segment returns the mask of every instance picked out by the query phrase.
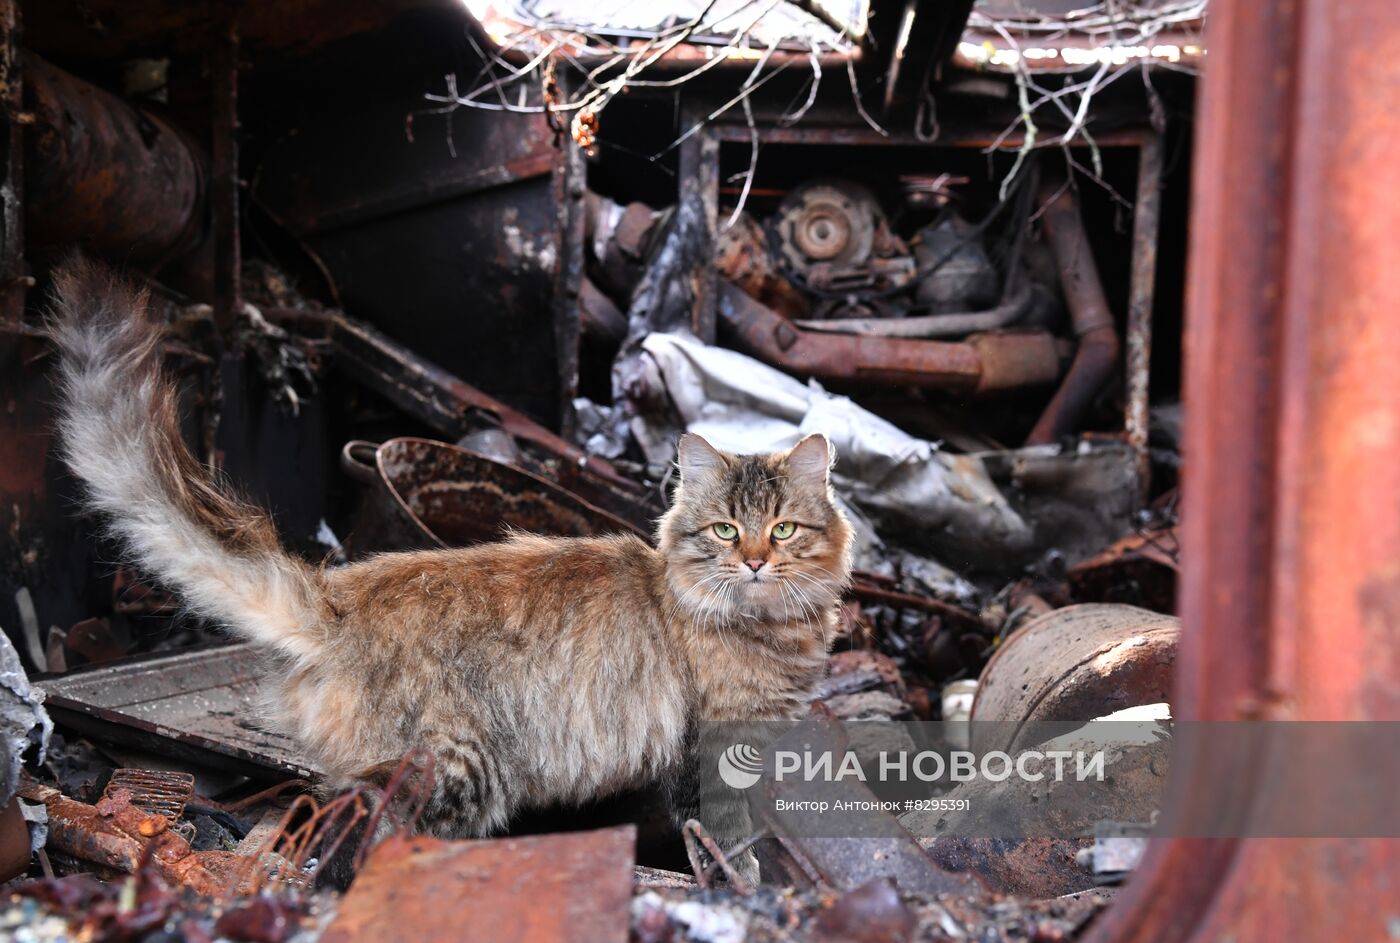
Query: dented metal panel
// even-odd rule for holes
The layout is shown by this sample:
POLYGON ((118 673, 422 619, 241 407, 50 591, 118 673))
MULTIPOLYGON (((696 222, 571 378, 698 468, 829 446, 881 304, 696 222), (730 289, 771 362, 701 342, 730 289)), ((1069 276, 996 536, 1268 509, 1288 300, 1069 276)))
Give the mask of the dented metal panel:
POLYGON ((395 939, 473 943, 621 943, 628 939, 628 914, 632 894, 634 827, 626 826, 596 831, 465 842, 446 842, 430 838, 389 838, 375 848, 322 938, 323 943, 354 943, 395 939))
POLYGON ((216 766, 262 777, 274 775, 308 776, 316 773, 313 765, 290 739, 265 729, 260 716, 259 686, 266 675, 254 646, 245 643, 127 662, 53 678, 36 684, 46 694, 46 706, 57 721, 88 735, 126 743, 198 764, 216 766))

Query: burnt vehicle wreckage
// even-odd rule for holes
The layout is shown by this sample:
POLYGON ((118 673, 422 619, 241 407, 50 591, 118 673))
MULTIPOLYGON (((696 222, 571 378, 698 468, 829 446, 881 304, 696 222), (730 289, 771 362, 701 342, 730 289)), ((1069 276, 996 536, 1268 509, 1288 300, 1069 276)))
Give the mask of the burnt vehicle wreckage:
POLYGON ((0 155, 0 708, 7 758, 0 772, 0 931, 14 939, 739 941, 1385 939, 1400 933, 1400 854, 1393 836, 1152 832, 1153 822, 1217 813, 1264 819, 1290 798, 1268 743, 1247 758, 1214 756, 1204 738, 1167 735, 1170 721, 1400 721, 1397 604, 1400 304, 1397 73, 1400 14, 1387 2, 1005 2, 1001 0, 727 3, 607 12, 572 3, 0 0, 4 148, 0 155), (940 722, 932 753, 980 756, 1071 740, 1097 718, 1146 718, 1160 735, 1110 750, 1114 789, 1087 823, 1039 832, 949 832, 943 809, 1054 802, 1055 788, 937 779, 939 806, 886 809, 876 787, 841 779, 821 799, 875 808, 858 838, 805 830, 772 811, 808 802, 792 782, 764 781, 743 848, 720 847, 702 815, 677 829, 650 791, 523 815, 501 836, 457 842, 413 834, 433 785, 433 756, 411 752, 385 782, 336 793, 296 743, 260 725, 257 660, 134 569, 79 506, 53 444, 54 353, 41 327, 54 266, 77 247, 149 289, 167 368, 180 382, 185 440, 199 459, 272 513, 285 545, 330 567, 388 550, 467 546, 517 530, 559 536, 652 532, 669 499, 679 433, 692 430, 732 453, 770 452, 822 431, 837 449, 832 484, 857 533, 840 639, 802 735, 854 756, 917 722, 940 722), (729 860, 752 848, 763 867, 755 886, 729 860))

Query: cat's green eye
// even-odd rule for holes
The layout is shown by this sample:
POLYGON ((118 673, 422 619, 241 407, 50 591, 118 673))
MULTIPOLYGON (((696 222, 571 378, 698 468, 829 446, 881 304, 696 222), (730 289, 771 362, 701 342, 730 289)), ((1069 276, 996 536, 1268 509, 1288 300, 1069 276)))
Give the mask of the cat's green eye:
POLYGON ((783 540, 791 537, 795 532, 797 528, 797 524, 790 522, 782 522, 775 525, 772 529, 772 534, 775 539, 783 540))
POLYGON ((738 533, 737 528, 732 524, 724 522, 714 524, 712 530, 720 539, 728 541, 736 538, 738 533))

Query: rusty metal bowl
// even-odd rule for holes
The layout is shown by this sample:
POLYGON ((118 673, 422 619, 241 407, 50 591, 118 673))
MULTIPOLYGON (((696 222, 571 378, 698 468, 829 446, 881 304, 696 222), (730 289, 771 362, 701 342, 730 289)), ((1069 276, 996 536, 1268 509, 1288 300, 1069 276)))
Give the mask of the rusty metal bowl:
POLYGON ((638 527, 581 499, 538 476, 465 449, 432 440, 404 437, 378 444, 357 440, 346 443, 341 452, 342 470, 367 488, 358 521, 344 547, 352 558, 379 551, 455 547, 501 539, 509 529, 554 536, 589 536, 608 533, 629 533, 648 538, 638 527))

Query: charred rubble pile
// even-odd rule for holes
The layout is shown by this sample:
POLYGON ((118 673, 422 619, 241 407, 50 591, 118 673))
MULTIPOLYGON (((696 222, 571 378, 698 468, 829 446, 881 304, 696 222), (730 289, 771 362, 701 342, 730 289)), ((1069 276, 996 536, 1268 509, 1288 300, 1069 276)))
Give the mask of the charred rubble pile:
MULTIPOLYGON (((119 264, 150 289, 187 407, 186 439, 199 456, 273 509, 287 544, 331 567, 381 551, 474 545, 515 529, 564 537, 629 532, 649 540, 674 484, 675 441, 686 430, 738 454, 778 450, 820 431, 836 446, 835 491, 856 528, 856 572, 841 609, 841 635, 807 724, 857 751, 903 721, 942 722, 935 752, 1009 750, 1030 724, 1076 725, 1112 715, 1166 719, 1175 649, 1177 390, 1150 367, 1176 364, 1174 293, 1153 286, 1157 269, 1181 264, 1163 149, 1179 139, 1112 98, 1087 166, 1065 149, 988 151, 1014 96, 1010 78, 943 71, 971 3, 930 33, 903 68, 809 54, 835 74, 890 83, 884 119, 912 127, 912 76, 948 100, 941 136, 873 127, 860 101, 813 89, 807 124, 784 124, 782 82, 721 117, 724 84, 687 89, 679 106, 641 90, 579 133, 543 109, 425 110, 423 88, 480 57, 491 36, 459 3, 301 4, 285 18, 254 2, 238 17, 145 0, 146 21, 97 2, 88 23, 37 3, 0 2, 29 17, 28 33, 6 32, 15 155, 5 167, 27 237, 8 249, 3 339, 6 441, 48 441, 51 352, 38 329, 52 265, 74 246, 119 264), (665 160, 648 159, 658 109, 713 118, 665 160)), ((518 939, 600 941, 1068 940, 1089 927, 1133 868, 1165 773, 1169 738, 1122 747, 1111 761, 1127 799, 1051 838, 950 835, 935 811, 879 812, 862 839, 812 837, 754 811, 761 884, 744 882, 700 819, 677 831, 650 792, 526 816, 500 838, 448 842, 413 833, 433 780, 433 757, 411 754, 383 788, 329 789, 295 744, 259 726, 259 679, 247 647, 182 613, 177 599, 116 559, 93 520, 72 521, 73 487, 49 451, 8 446, 0 705, 6 759, 0 770, 0 934, 15 939, 220 940, 518 939)), ((950 802, 1036 803, 1047 795, 940 777, 928 794, 950 802)), ((668 111, 666 139, 687 125, 668 111)), ((519 99, 537 107, 548 83, 519 99)))

